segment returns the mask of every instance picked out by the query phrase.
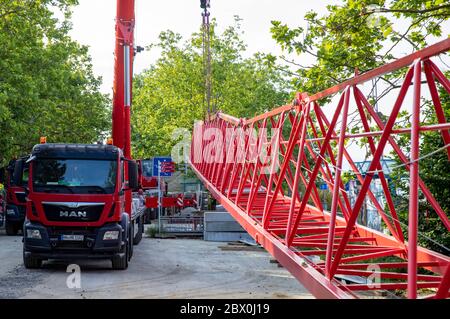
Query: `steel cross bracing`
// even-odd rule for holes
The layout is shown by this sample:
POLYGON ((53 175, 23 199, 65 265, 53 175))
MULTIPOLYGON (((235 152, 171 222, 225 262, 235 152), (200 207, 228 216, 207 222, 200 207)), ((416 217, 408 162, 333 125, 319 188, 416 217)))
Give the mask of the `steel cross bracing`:
POLYGON ((292 104, 280 107, 251 119, 240 119, 218 112, 214 118, 206 122, 198 122, 194 127, 190 159, 192 168, 213 195, 251 235, 305 286, 311 293, 320 298, 354 298, 369 295, 372 291, 403 290, 407 298, 448 298, 450 285, 450 257, 418 246, 418 200, 420 191, 448 230, 450 226, 448 215, 440 206, 420 177, 419 170, 420 163, 419 140, 422 132, 439 130, 450 160, 450 124, 444 114, 437 88, 437 82, 450 94, 450 82, 430 58, 450 50, 450 38, 415 53, 348 80, 341 84, 311 96, 300 93, 292 104), (381 169, 380 158, 388 153, 387 145, 398 155, 409 174, 410 193, 408 227, 402 229, 387 180, 381 169), (409 67, 386 120, 381 118, 359 87, 365 82, 403 67, 409 67), (371 164, 366 174, 360 174, 346 146, 348 140, 366 137, 370 154, 371 164), (357 224, 357 217, 366 198, 370 200, 376 208, 389 232, 385 234, 357 224), (356 200, 352 205, 341 178, 342 165, 345 159, 362 185, 356 200), (438 123, 420 127, 420 99, 426 89, 430 92, 438 123), (412 91, 411 128, 396 128, 396 120, 408 91, 412 91), (332 193, 331 211, 323 210, 317 183, 326 183, 332 193), (349 105, 355 105, 355 112, 363 127, 363 132, 348 133, 349 105), (319 103, 322 99, 334 94, 341 94, 333 113, 326 116, 319 103), (380 180, 386 202, 386 208, 379 203, 369 187, 376 173, 380 180), (411 153, 406 155, 397 143, 395 137, 401 134, 411 134, 411 153))

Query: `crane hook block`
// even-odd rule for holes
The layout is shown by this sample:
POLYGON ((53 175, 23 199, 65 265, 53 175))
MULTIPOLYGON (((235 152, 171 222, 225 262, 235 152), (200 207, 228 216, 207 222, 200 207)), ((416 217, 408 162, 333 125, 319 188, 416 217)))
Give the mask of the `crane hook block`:
POLYGON ((200 0, 202 10, 203 9, 210 8, 210 0, 200 0))

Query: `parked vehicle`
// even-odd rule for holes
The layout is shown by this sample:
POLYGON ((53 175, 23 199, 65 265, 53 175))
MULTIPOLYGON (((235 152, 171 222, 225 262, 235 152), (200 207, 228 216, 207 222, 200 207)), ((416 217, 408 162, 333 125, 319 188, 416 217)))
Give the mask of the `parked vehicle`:
POLYGON ((6 208, 5 193, 3 187, 3 183, 2 185, 0 181, 1 186, 0 184, 0 227, 3 227, 5 219, 6 208))
POLYGON ((112 118, 112 137, 106 145, 92 144, 46 144, 46 138, 41 138, 41 144, 35 145, 28 159, 21 159, 16 162, 14 172, 14 183, 21 183, 24 178, 24 168, 29 165, 29 177, 26 189, 26 220, 24 226, 23 259, 26 268, 39 268, 43 260, 52 259, 71 259, 92 258, 111 259, 113 269, 126 269, 133 254, 133 245, 140 242, 144 230, 143 223, 144 208, 137 192, 139 187, 138 164, 131 157, 131 133, 130 116, 133 61, 135 56, 134 33, 135 18, 134 1, 124 0, 117 0, 116 37, 114 75, 114 88, 112 118))
POLYGON ((13 176, 15 167, 17 160, 11 160, 6 168, 5 173, 4 185, 6 194, 5 202, 6 208, 5 206, 4 222, 7 235, 12 236, 17 235, 19 231, 22 231, 23 225, 25 220, 26 206, 26 196, 25 187, 28 181, 28 165, 23 165, 21 175, 23 179, 15 181, 13 176))

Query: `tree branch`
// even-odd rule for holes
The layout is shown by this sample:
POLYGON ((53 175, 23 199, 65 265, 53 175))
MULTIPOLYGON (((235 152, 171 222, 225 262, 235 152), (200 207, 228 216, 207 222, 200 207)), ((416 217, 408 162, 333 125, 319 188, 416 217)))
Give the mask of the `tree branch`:
POLYGON ((290 64, 292 64, 302 69, 309 69, 312 67, 307 67, 299 64, 295 62, 292 60, 285 59, 287 58, 283 56, 280 56, 281 59, 286 62, 290 64))
POLYGON ((381 8, 374 10, 365 12, 361 15, 368 15, 376 13, 413 13, 418 14, 431 12, 438 11, 438 10, 450 8, 450 4, 446 4, 444 5, 443 5, 426 9, 419 10, 409 9, 399 9, 381 8))
POLYGON ((25 10, 23 9, 25 8, 22 7, 12 10, 4 12, 1 14, 0 15, 0 19, 1 19, 7 16, 13 14, 15 14, 20 13, 18 12, 25 10))

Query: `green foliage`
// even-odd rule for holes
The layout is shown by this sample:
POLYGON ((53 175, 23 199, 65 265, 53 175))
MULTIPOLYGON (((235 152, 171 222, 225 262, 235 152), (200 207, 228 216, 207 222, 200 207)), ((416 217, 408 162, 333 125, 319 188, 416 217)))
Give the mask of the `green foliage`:
POLYGON ((88 143, 96 141, 108 130, 109 120, 108 98, 99 92, 101 80, 93 75, 92 67, 87 47, 80 45, 69 38, 71 6, 77 4, 77 0, 60 0, 56 1, 44 0, 37 1, 25 0, 0 0, 0 166, 13 157, 28 153, 33 145, 39 142, 39 136, 48 136, 48 142, 69 142, 88 143), (61 13, 64 18, 60 21, 53 15, 55 11, 61 13))
POLYGON ((151 224, 146 230, 145 232, 147 236, 151 238, 155 238, 158 233, 158 226, 154 224, 151 224))
MULTIPOLYGON (((361 72, 367 71, 394 59, 394 48, 403 42, 414 51, 427 45, 426 39, 429 35, 440 36, 442 22, 448 20, 450 16, 450 5, 440 0, 431 1, 425 0, 393 0, 389 1, 381 0, 343 0, 341 5, 331 5, 327 7, 328 11, 327 15, 320 17, 314 12, 308 12, 305 16, 308 26, 307 30, 300 27, 291 29, 280 21, 272 21, 272 36, 288 53, 307 54, 316 57, 316 63, 311 67, 300 67, 297 72, 300 76, 294 79, 294 85, 299 91, 313 94, 338 83, 352 76, 357 68, 361 72), (402 19, 402 23, 394 23, 392 16, 396 19, 402 19)), ((389 84, 390 79, 398 77, 404 71, 400 71, 393 74, 384 76, 382 80, 389 84)))
MULTIPOLYGON (((202 44, 202 35, 196 32, 184 43, 181 36, 170 31, 160 33, 159 42, 151 46, 160 48, 162 52, 159 60, 136 78, 134 87, 133 128, 133 144, 135 156, 142 157, 169 154, 176 140, 172 140, 172 134, 176 128, 186 128, 186 132, 192 129, 194 120, 202 120, 204 116, 204 86, 202 44)), ((214 21, 211 30, 212 71, 213 85, 212 102, 217 109, 237 117, 250 117, 284 103, 288 97, 288 84, 282 68, 278 67, 273 56, 259 53, 249 58, 243 58, 245 46, 241 39, 239 19, 236 19, 236 25, 227 28, 221 35, 216 33, 216 25, 214 21)))
POLYGON ((342 172, 341 177, 342 181, 344 185, 348 183, 351 180, 356 180, 356 174, 353 174, 355 173, 348 171, 344 171, 346 172, 342 172))

